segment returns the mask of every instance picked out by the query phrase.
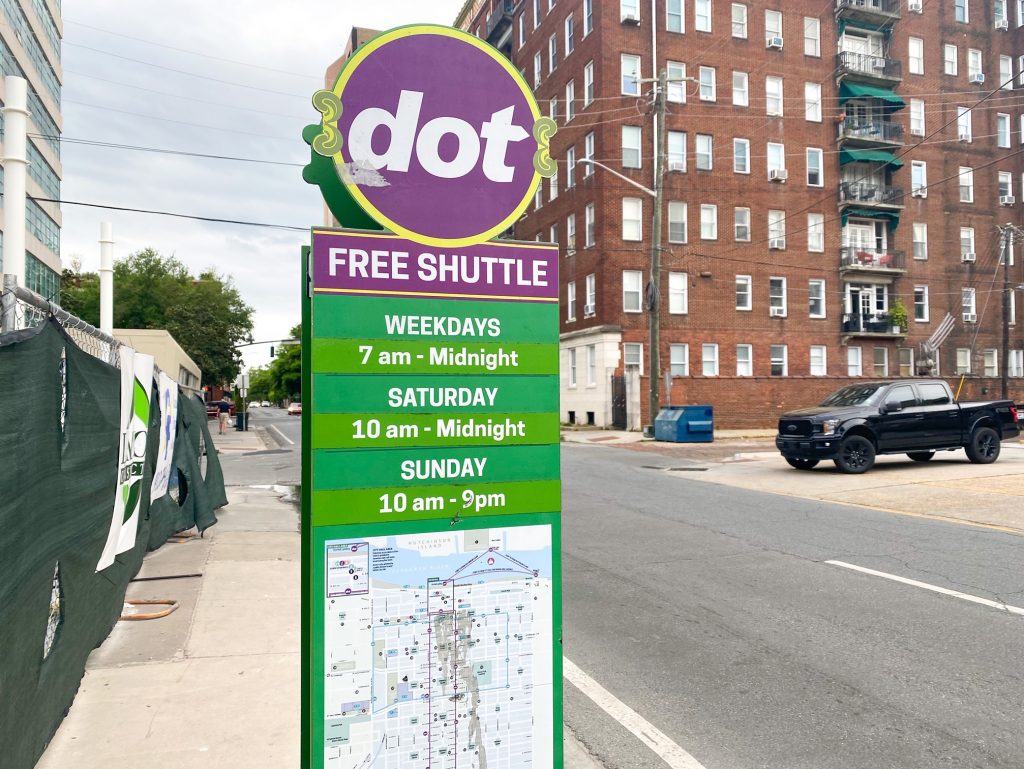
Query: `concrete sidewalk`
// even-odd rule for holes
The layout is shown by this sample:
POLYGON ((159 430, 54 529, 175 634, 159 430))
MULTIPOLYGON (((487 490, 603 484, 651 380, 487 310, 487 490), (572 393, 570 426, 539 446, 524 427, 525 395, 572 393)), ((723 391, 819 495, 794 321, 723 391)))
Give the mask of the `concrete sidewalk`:
MULTIPOLYGON (((139 576, 169 578, 130 584, 128 598, 170 598, 179 601, 180 609, 163 619, 119 623, 105 643, 91 654, 77 698, 40 762, 37 769, 299 769, 300 655, 299 589, 300 579, 298 516, 289 488, 233 485, 227 477, 229 505, 218 511, 219 522, 202 537, 165 545, 147 556, 139 576)), ((212 436, 223 456, 265 449, 256 432, 231 432, 212 436)), ((597 765, 571 733, 566 732, 565 766, 571 769, 597 769, 597 765)))

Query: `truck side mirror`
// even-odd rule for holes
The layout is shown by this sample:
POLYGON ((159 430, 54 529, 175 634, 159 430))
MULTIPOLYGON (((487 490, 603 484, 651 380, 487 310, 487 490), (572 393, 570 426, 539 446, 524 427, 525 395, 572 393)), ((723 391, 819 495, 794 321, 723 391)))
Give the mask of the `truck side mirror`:
POLYGON ((897 399, 892 399, 887 401, 886 401, 883 407, 883 413, 892 413, 902 411, 903 407, 902 403, 897 399))

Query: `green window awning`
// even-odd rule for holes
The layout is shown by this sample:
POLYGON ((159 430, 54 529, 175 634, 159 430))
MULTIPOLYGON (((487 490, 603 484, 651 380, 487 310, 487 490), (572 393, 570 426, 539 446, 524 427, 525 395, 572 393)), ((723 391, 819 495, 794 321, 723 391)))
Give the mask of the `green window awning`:
POLYGON ((847 27, 874 32, 879 32, 888 40, 891 36, 893 31, 892 22, 887 21, 877 24, 858 19, 846 18, 841 18, 837 22, 839 36, 842 37, 847 27))
POLYGON ((844 80, 840 85, 839 92, 839 100, 841 104, 852 98, 874 98, 884 101, 886 105, 895 109, 903 109, 906 105, 902 98, 889 89, 844 80))
POLYGON ((900 213, 895 211, 886 211, 870 209, 848 208, 841 211, 841 222, 844 227, 850 217, 877 219, 887 220, 890 231, 895 231, 898 226, 900 218, 900 213))
POLYGON ((864 150, 848 149, 844 149, 839 151, 839 164, 843 165, 854 162, 874 162, 887 164, 894 168, 899 168, 903 166, 903 161, 896 157, 890 152, 884 150, 862 149, 864 150))

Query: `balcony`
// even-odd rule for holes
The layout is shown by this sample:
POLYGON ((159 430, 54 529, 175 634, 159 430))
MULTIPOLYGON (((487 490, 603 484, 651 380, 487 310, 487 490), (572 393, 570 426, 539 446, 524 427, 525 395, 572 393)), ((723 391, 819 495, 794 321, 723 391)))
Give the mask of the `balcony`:
POLYGON ((904 143, 904 129, 901 124, 887 121, 877 120, 866 121, 855 117, 848 117, 838 125, 838 141, 845 142, 859 146, 898 146, 904 143))
POLYGON ((847 313, 842 316, 842 333, 844 342, 851 337, 866 337, 896 339, 901 339, 907 337, 907 329, 895 327, 891 326, 887 314, 879 314, 847 313))
POLYGON ((877 24, 900 19, 900 0, 836 0, 836 14, 838 18, 857 20, 877 24))
POLYGON ((839 77, 847 76, 860 79, 890 83, 902 80, 902 66, 899 60, 868 54, 849 51, 844 51, 837 54, 837 71, 839 77))
POLYGON ((839 202, 840 206, 851 205, 893 209, 903 207, 904 193, 903 189, 869 182, 854 182, 844 181, 839 184, 839 202))
POLYGON ((515 6, 515 0, 498 0, 495 6, 495 10, 488 16, 486 30, 486 41, 499 48, 504 35, 511 30, 513 19, 513 10, 515 6))
POLYGON ((865 250, 859 247, 847 246, 840 249, 841 260, 840 269, 842 273, 867 273, 887 275, 896 275, 905 274, 906 270, 905 254, 901 251, 888 251, 880 252, 873 250, 865 250))

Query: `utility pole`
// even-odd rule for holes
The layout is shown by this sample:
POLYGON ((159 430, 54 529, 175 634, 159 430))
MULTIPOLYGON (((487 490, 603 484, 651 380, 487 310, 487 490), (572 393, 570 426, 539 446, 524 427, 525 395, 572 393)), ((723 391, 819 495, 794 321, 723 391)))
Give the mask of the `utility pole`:
POLYGON ((1000 228, 1001 234, 1001 254, 1003 270, 1002 315, 1002 335, 1001 356, 999 363, 1001 370, 1001 399, 1008 399, 1009 330, 1010 318, 1011 289, 1009 277, 1009 257, 1012 247, 1015 228, 1010 222, 1004 226, 1000 228))
POLYGON ((660 351, 660 263, 665 156, 667 135, 667 72, 663 69, 659 74, 655 101, 657 120, 657 144, 653 166, 654 178, 654 205, 649 287, 647 300, 650 318, 649 416, 652 435, 659 410, 660 351))

